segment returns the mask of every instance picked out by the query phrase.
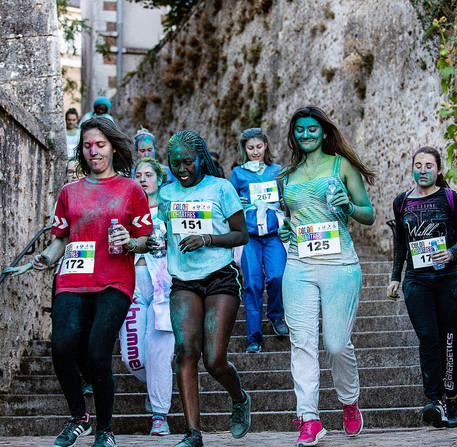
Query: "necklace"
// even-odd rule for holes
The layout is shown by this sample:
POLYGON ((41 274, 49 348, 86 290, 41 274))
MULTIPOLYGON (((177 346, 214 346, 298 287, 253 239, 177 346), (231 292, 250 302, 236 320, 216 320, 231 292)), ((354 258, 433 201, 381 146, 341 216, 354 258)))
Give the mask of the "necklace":
POLYGON ((315 174, 318 168, 321 164, 321 162, 325 156, 321 155, 318 161, 311 166, 313 166, 311 170, 309 170, 307 165, 306 164, 306 160, 303 164, 303 169, 304 173, 309 180, 311 180, 314 178, 314 174, 315 174))

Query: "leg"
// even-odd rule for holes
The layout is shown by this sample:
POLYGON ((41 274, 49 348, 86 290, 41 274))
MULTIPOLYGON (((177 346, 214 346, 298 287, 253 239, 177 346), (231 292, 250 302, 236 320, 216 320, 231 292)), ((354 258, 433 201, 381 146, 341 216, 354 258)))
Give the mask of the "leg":
POLYGON ((114 394, 114 380, 112 372, 112 353, 114 344, 127 313, 130 306, 130 298, 125 293, 113 288, 108 288, 100 292, 92 294, 93 304, 93 321, 92 328, 89 340, 89 353, 92 369, 94 397, 97 419, 97 432, 107 432, 111 431, 111 421, 113 408, 114 394))
POLYGON ((239 297, 230 295, 221 294, 207 296, 204 301, 205 310, 204 323, 203 350, 203 358, 206 369, 229 393, 233 401, 241 401, 245 398, 242 393, 239 377, 234 365, 227 361, 227 348, 236 318, 240 302, 239 297))
POLYGON ((262 332, 261 328, 263 309, 263 299, 264 277, 262 266, 262 245, 255 236, 249 235, 249 240, 248 244, 244 246, 243 252, 241 260, 241 265, 244 277, 244 286, 243 299, 246 316, 246 326, 248 345, 255 341, 262 342, 262 332))
POLYGON ((283 293, 285 318, 290 331, 291 348, 291 366, 294 383, 294 389, 297 399, 297 415, 305 421, 319 418, 318 406, 320 374, 318 352, 320 292, 314 279, 317 275, 317 270, 320 266, 307 265, 298 260, 288 260, 283 277, 283 293))
POLYGON ((359 264, 344 266, 320 266, 320 281, 322 308, 322 323, 324 347, 330 360, 334 385, 340 402, 345 405, 352 405, 358 400, 360 391, 357 364, 351 338, 352 329, 356 316, 361 288, 361 272, 359 264))
POLYGON ((172 294, 170 301, 170 307, 173 330, 176 342, 176 367, 179 389, 183 406, 187 427, 193 430, 199 430, 200 418, 199 411, 198 378, 198 371, 197 366, 202 350, 204 311, 202 298, 193 292, 185 290, 180 290, 172 294))
POLYGON ((263 252, 263 260, 266 277, 266 288, 268 296, 267 309, 267 317, 271 320, 282 319, 284 316, 284 312, 282 296, 282 280, 287 258, 286 252, 282 243, 277 235, 265 237, 263 252))
POLYGON ((53 307, 52 319, 53 323, 52 340, 52 355, 54 367, 57 377, 61 386, 69 407, 71 415, 76 418, 82 418, 86 411, 84 397, 82 392, 80 372, 77 363, 79 347, 83 337, 83 333, 86 322, 91 320, 91 301, 87 294, 77 294, 68 292, 64 292, 57 295, 53 307))

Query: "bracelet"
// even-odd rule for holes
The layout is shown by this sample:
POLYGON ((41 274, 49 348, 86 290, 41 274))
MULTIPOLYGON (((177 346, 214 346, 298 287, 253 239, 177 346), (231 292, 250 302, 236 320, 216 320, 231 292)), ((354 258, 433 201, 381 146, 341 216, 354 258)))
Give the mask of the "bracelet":
POLYGON ((355 207, 353 203, 351 202, 348 203, 352 206, 352 208, 351 212, 346 214, 345 212, 346 216, 350 217, 348 216, 350 216, 354 213, 355 209, 355 207))
POLYGON ((135 238, 131 238, 130 241, 131 242, 133 243, 133 247, 131 248, 127 248, 127 252, 133 252, 137 247, 137 240, 135 238))
POLYGON ((208 234, 210 241, 208 245, 209 246, 211 246, 213 243, 213 239, 211 234, 208 234))
POLYGON ((455 259, 455 257, 451 250, 447 250, 447 251, 449 255, 450 261, 454 261, 455 259))
POLYGON ((200 236, 201 236, 203 243, 203 247, 207 246, 206 245, 206 242, 204 237, 205 236, 201 234, 200 236))

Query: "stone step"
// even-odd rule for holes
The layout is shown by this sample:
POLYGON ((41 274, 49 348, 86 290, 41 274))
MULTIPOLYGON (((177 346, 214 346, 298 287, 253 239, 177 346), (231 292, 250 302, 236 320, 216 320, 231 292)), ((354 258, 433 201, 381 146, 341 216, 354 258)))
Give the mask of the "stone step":
MULTIPOLYGON (((387 367, 359 368, 360 382, 362 386, 377 386, 419 384, 421 379, 419 366, 405 366, 403 367, 387 367)), ((282 370, 260 371, 239 371, 240 380, 245 388, 249 390, 270 389, 293 389, 293 382, 290 369, 282 370)), ((30 375, 26 376, 15 376, 9 391, 9 395, 24 394, 61 394, 61 389, 55 375, 30 375)), ((146 384, 140 381, 129 373, 115 374, 116 392, 121 393, 146 393, 146 384)), ((222 386, 203 370, 199 375, 199 383, 201 391, 223 390, 222 386)), ((330 388, 332 384, 330 369, 322 369, 320 381, 321 386, 330 388)), ((176 380, 173 381, 173 389, 177 392, 176 380)))
MULTIPOLYGON (((417 346, 409 346, 405 347, 367 348, 356 348, 356 355, 359 367, 394 366, 410 366, 418 364, 418 350, 417 346)), ((237 353, 229 353, 228 357, 240 371, 249 370, 276 370, 278 365, 290 365, 290 352, 280 352, 262 352, 257 354, 237 353)), ((51 356, 34 357, 31 356, 23 359, 21 366, 21 375, 28 375, 37 374, 42 375, 51 375, 53 372, 51 356)), ((113 355, 113 370, 114 374, 123 373, 127 371, 122 362, 120 355, 113 355)), ((322 368, 328 368, 328 362, 324 351, 320 350, 319 361, 322 368)), ((203 371, 203 365, 201 360, 198 367, 203 371)))
MULTIPOLYGON (((0 436, 28 436, 32 433, 36 436, 55 436, 60 432, 69 417, 49 416, 0 417, 0 436)), ((419 427, 422 407, 412 407, 368 409, 363 409, 364 427, 370 428, 403 427, 419 427)), ((295 431, 297 426, 292 422, 296 417, 295 412, 291 411, 279 412, 252 412, 252 419, 251 432, 276 431, 295 431)), ((129 415, 121 414, 113 416, 113 429, 116 434, 148 434, 151 427, 151 415, 129 415)), ((230 428, 230 413, 201 413, 201 425, 204 432, 227 432, 230 428)), ((341 430, 342 420, 342 410, 332 410, 324 410, 319 414, 326 429, 341 430)), ((168 419, 172 434, 185 433, 185 423, 183 414, 169 414, 168 419)), ((92 425, 95 429, 95 418, 92 418, 92 425)), ((362 445, 358 443, 354 445, 362 445)))
MULTIPOLYGON (((2 412, 5 416, 60 415, 68 414, 68 406, 62 394, 30 394, 26 395, 6 396, 2 403, 2 412)), ((424 400, 422 385, 398 385, 386 387, 362 387, 359 401, 361 408, 395 408, 406 402, 411 406, 421 406, 424 400)), ((252 407, 254 411, 274 411, 278 412, 289 411, 296 407, 296 399, 294 391, 290 390, 268 390, 268 394, 263 390, 248 391, 252 400, 252 407)), ((145 393, 126 393, 116 395, 114 402, 114 414, 133 414, 144 413, 145 393)), ((230 399, 228 393, 224 391, 212 391, 208 392, 200 392, 200 406, 206 412, 219 412, 230 411, 230 399)), ((330 388, 321 388, 319 403, 321 409, 331 409, 339 407, 335 391, 330 388)), ((174 392, 172 398, 172 404, 170 413, 182 413, 182 408, 181 400, 178 393, 174 392)), ((93 396, 86 398, 87 409, 90 414, 95 413, 93 396)))

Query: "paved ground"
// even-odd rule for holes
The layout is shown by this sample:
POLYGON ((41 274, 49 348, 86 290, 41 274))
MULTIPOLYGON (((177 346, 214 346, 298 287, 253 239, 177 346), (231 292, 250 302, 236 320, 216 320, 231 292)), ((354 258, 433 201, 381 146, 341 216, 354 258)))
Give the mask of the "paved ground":
MULTIPOLYGON (((356 438, 348 438, 340 431, 331 431, 317 444, 322 447, 420 447, 424 446, 433 447, 457 447, 457 429, 453 430, 426 428, 416 429, 377 429, 365 430, 356 438)), ((295 447, 296 434, 289 432, 264 432, 262 433, 250 433, 242 439, 233 439, 229 433, 204 434, 204 442, 206 447, 288 447, 295 447)), ((175 435, 163 438, 155 438, 147 436, 119 436, 115 437, 119 447, 131 447, 135 446, 144 447, 173 447, 182 437, 175 435)), ((54 437, 0 437, 0 447, 53 447, 54 437)), ((93 436, 78 439, 76 447, 91 447, 93 440, 93 436)))

